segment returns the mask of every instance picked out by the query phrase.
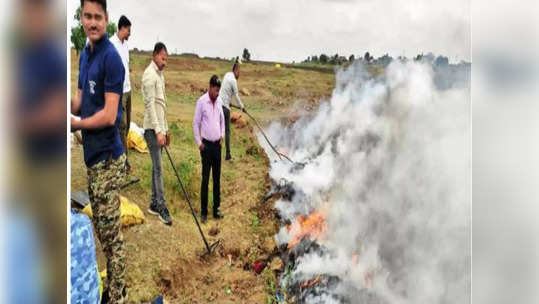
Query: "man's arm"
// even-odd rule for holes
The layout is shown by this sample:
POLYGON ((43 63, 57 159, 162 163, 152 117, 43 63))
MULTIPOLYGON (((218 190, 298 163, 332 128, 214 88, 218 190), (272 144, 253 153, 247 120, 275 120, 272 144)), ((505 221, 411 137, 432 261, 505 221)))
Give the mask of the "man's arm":
POLYGON ((155 106, 155 102, 156 88, 155 90, 156 82, 156 78, 149 76, 145 78, 143 76, 143 96, 146 114, 147 112, 150 119, 150 122, 153 128, 157 135, 159 133, 164 134, 164 130, 161 129, 157 116, 157 112, 155 106))
POLYGON ((79 115, 81 106, 81 102, 82 90, 80 89, 78 89, 76 95, 74 99, 71 99, 71 114, 78 115, 79 115))
POLYGON ((194 138, 201 152, 203 149, 203 147, 200 134, 200 127, 202 118, 202 114, 201 103, 197 101, 193 122, 193 130, 194 138))
POLYGON ((237 82, 235 79, 232 83, 233 94, 236 100, 236 102, 239 108, 243 110, 244 108, 244 106, 240 98, 239 94, 238 85, 237 87, 237 82))
POLYGON ((71 118, 71 126, 73 132, 80 129, 90 130, 91 129, 100 129, 106 127, 113 126, 116 120, 118 107, 120 100, 120 95, 116 93, 106 92, 105 95, 105 105, 103 109, 97 112, 93 115, 84 119, 78 120, 71 118))
POLYGON ((220 129, 221 139, 224 138, 225 134, 225 123, 224 114, 222 106, 219 106, 220 116, 220 129))
POLYGON ((160 147, 166 145, 166 132, 160 125, 157 117, 157 113, 155 104, 156 92, 156 87, 157 79, 151 75, 147 77, 143 77, 143 96, 145 108, 145 112, 149 114, 148 115, 150 119, 150 123, 154 130, 156 134, 157 140, 160 147))

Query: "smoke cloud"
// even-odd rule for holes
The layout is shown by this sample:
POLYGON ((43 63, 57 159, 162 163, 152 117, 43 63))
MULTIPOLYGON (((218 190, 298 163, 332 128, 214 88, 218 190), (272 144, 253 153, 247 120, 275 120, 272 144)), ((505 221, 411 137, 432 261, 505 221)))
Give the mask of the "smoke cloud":
MULTIPOLYGON (((339 278, 337 284, 315 286, 316 291, 305 299, 309 303, 465 303, 470 301, 470 255, 470 93, 469 84, 437 89, 434 79, 439 77, 430 65, 413 62, 403 63, 394 60, 380 76, 373 78, 360 63, 337 72, 335 89, 330 99, 322 103, 317 112, 303 117, 289 127, 275 122, 267 128, 268 135, 296 164, 280 161, 263 140, 259 138, 271 161, 270 177, 277 183, 283 179, 292 184, 296 192, 291 201, 279 200, 274 204, 284 223, 294 223, 298 214, 307 215, 315 209, 326 213, 327 229, 318 242, 324 250, 311 250, 298 258, 291 272, 283 274, 281 285, 308 280, 320 275, 339 278)), ((275 238, 280 245, 289 242, 292 236, 284 226, 275 238)))

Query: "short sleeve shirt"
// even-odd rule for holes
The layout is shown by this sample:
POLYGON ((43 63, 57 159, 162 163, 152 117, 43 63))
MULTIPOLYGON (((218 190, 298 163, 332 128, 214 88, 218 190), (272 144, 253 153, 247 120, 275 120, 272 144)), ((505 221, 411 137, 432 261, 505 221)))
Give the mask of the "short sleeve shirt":
POLYGON ((119 93, 120 97, 115 124, 112 126, 94 130, 82 130, 84 154, 84 159, 87 167, 91 167, 101 161, 106 160, 111 158, 116 159, 124 153, 123 146, 120 137, 119 128, 122 112, 121 99, 123 91, 123 85, 125 72, 123 64, 119 54, 106 35, 101 40, 96 43, 92 52, 88 43, 80 55, 78 88, 82 90, 81 115, 83 119, 91 116, 103 109, 105 104, 105 92, 119 93))

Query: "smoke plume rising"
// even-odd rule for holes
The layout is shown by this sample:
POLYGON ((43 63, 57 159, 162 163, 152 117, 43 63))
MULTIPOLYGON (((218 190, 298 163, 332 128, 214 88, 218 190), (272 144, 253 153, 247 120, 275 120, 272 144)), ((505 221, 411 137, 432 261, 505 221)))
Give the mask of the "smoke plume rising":
MULTIPOLYGON (((298 257, 292 270, 283 274, 280 285, 285 288, 295 282, 303 282, 321 275, 338 278, 338 284, 313 286, 315 291, 304 300, 310 303, 465 303, 470 300, 470 88, 462 85, 440 89, 434 84, 435 73, 430 65, 412 62, 404 63, 394 61, 380 76, 372 77, 361 64, 356 64, 337 73, 335 89, 330 100, 321 104, 317 112, 303 117, 288 127, 275 122, 268 127, 268 137, 297 164, 277 160, 277 156, 260 140, 271 160, 270 176, 276 183, 283 179, 293 185, 296 193, 290 201, 278 200, 275 204, 284 223, 295 223, 299 214, 307 216, 315 210, 324 212, 327 229, 317 241, 325 250, 312 250, 298 257)), ((294 235, 284 225, 276 237, 278 244, 288 243, 294 235)))

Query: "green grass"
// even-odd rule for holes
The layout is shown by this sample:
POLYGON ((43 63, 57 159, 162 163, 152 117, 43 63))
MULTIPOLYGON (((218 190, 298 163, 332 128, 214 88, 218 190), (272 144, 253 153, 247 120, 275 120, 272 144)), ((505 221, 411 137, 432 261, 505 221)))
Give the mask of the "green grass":
MULTIPOLYGON (((201 249, 201 240, 166 154, 163 150, 163 178, 167 205, 174 219, 173 227, 166 227, 149 214, 144 225, 132 227, 124 231, 127 249, 127 281, 130 288, 129 299, 136 302, 148 302, 163 291, 160 281, 163 271, 168 271, 179 276, 178 281, 186 285, 172 288, 177 296, 168 301, 174 303, 209 302, 208 298, 214 290, 221 294, 216 302, 235 303, 244 302, 263 303, 268 299, 274 304, 277 279, 268 272, 258 276, 246 272, 240 267, 231 267, 225 271, 213 271, 221 265, 226 265, 226 258, 218 257, 206 264, 199 264, 198 253, 201 249), (249 299, 239 298, 234 290, 227 296, 225 287, 229 278, 249 275, 248 282, 256 282, 257 288, 249 287, 249 299)), ((232 124, 231 146, 234 159, 233 163, 223 161, 221 179, 222 208, 225 213, 225 219, 219 223, 220 234, 214 237, 222 239, 226 250, 236 250, 241 253, 238 259, 252 263, 260 257, 259 245, 266 239, 271 239, 278 229, 275 219, 257 215, 260 199, 265 194, 268 169, 265 155, 248 127, 239 130, 232 124)), ((181 179, 185 186, 194 208, 198 210, 200 206, 201 161, 199 152, 193 137, 192 122, 196 100, 204 93, 199 90, 206 88, 209 77, 214 73, 222 77, 230 68, 230 62, 224 61, 170 56, 165 72, 167 100, 167 118, 172 139, 169 150, 181 179)), ((241 96, 249 112, 262 124, 289 115, 290 107, 300 100, 316 103, 320 99, 328 97, 333 89, 334 75, 315 71, 283 67, 277 70, 273 65, 247 64, 241 65, 240 89, 245 88, 250 92, 249 96, 241 96)), ((129 158, 134 174, 142 180, 122 193, 144 211, 148 207, 151 187, 151 160, 149 154, 141 154, 130 150, 129 158)), ((142 127, 144 108, 140 88, 141 76, 151 58, 147 55, 131 54, 132 120, 142 127)), ((72 149, 71 168, 72 172, 71 189, 86 188, 86 169, 82 160, 82 150, 80 146, 72 149)), ((71 92, 75 96, 78 72, 78 60, 72 52, 71 92)), ((104 259, 99 249, 98 260, 100 269, 104 269, 104 259)), ((212 186, 210 178, 209 203, 210 209, 213 201, 212 186)), ((206 232, 217 223, 211 222, 203 227, 206 232)), ((256 127, 245 117, 256 132, 256 127)))

